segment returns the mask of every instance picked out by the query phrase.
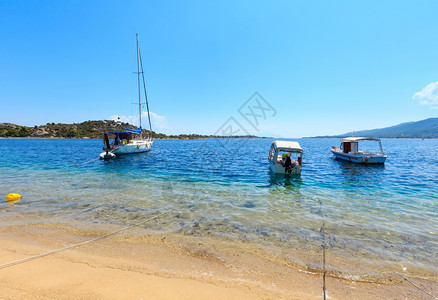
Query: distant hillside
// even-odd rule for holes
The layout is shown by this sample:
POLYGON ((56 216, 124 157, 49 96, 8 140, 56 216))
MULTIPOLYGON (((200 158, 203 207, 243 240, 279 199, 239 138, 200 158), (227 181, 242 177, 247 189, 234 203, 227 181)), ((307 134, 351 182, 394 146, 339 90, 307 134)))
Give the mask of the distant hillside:
MULTIPOLYGON (((104 132, 113 131, 122 131, 126 128, 134 129, 134 126, 127 123, 116 124, 118 122, 112 121, 88 121, 76 124, 48 123, 45 125, 30 127, 18 125, 10 123, 0 123, 0 137, 27 137, 50 138, 102 138, 104 132)), ((225 138, 225 136, 213 136, 193 134, 168 135, 152 131, 152 137, 155 139, 192 139, 215 138, 225 138)), ((245 137, 246 138, 257 138, 254 136, 230 136, 233 138, 245 137)), ((149 132, 143 129, 143 134, 145 135, 149 132)))
MULTIPOLYGON (((380 138, 438 138, 438 118, 431 118, 415 122, 409 122, 389 127, 377 129, 358 131, 355 132, 355 136, 375 137, 380 138)), ((353 132, 350 132, 333 137, 342 137, 351 136, 353 132)))
POLYGON ((54 123, 48 123, 45 125, 30 127, 7 123, 0 123, 0 137, 33 137, 56 138, 98 138, 102 137, 102 133, 109 130, 121 130, 124 128, 136 128, 130 124, 124 123, 118 124, 114 121, 86 121, 86 122, 70 124, 54 123))

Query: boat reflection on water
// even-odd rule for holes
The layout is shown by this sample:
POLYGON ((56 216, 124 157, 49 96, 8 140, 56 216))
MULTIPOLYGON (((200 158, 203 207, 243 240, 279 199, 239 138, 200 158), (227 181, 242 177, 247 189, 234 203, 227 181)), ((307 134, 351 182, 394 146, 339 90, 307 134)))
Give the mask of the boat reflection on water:
POLYGON ((303 199, 303 195, 301 192, 301 188, 303 184, 301 176, 297 175, 285 174, 281 174, 270 172, 269 175, 269 195, 268 201, 269 209, 274 212, 281 213, 285 213, 290 214, 291 212, 295 212, 299 210, 305 200, 303 199))
POLYGON ((385 168, 385 164, 352 164, 348 161, 336 160, 337 165, 338 165, 342 175, 344 176, 347 181, 360 182, 366 182, 372 180, 379 180, 380 176, 384 172, 385 168))
POLYGON ((288 174, 282 174, 271 172, 269 172, 269 183, 271 187, 274 186, 282 186, 288 188, 300 187, 302 184, 302 180, 300 175, 288 174))

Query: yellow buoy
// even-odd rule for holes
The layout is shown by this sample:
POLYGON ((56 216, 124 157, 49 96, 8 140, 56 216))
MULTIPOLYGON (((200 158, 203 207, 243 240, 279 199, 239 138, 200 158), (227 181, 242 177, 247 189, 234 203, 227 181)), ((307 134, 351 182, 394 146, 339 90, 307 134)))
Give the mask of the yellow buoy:
POLYGON ((13 201, 20 200, 22 196, 16 193, 11 193, 7 195, 6 198, 7 201, 13 201))

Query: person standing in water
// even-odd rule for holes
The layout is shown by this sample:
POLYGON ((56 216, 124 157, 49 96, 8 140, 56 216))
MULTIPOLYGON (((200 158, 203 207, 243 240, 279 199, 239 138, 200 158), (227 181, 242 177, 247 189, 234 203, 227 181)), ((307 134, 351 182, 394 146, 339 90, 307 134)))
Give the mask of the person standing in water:
POLYGON ((287 156, 285 160, 284 166, 285 168, 285 173, 289 173, 290 174, 292 170, 292 165, 291 156, 291 152, 287 152, 287 156))

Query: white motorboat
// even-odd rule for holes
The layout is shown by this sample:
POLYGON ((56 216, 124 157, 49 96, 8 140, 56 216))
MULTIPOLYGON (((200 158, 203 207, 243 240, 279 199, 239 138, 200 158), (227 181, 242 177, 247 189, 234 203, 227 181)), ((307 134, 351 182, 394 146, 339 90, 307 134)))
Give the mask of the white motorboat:
POLYGON ((387 156, 384 154, 381 142, 381 140, 377 138, 359 137, 348 137, 342 139, 340 147, 332 146, 331 152, 335 155, 336 158, 356 163, 371 164, 381 164, 385 163, 387 156), (375 152, 365 151, 359 150, 358 144, 363 141, 370 141, 377 142, 380 148, 380 152, 375 152))
POLYGON ((153 142, 150 116, 143 69, 139 45, 138 34, 136 35, 137 43, 137 48, 138 86, 139 100, 138 104, 139 112, 139 129, 131 129, 127 128, 123 131, 118 131, 108 132, 115 135, 110 141, 107 133, 104 134, 104 145, 103 149, 105 152, 101 153, 99 157, 102 159, 108 159, 113 158, 117 155, 140 153, 150 151, 152 148, 153 142), (143 138, 142 118, 141 81, 143 78, 143 86, 146 105, 148 114, 149 126, 148 138, 143 138))
POLYGON ((272 143, 269 154, 268 158, 271 171, 276 173, 289 174, 294 174, 298 175, 301 174, 302 166, 302 161, 303 151, 298 142, 290 141, 285 141, 277 140, 272 143))

